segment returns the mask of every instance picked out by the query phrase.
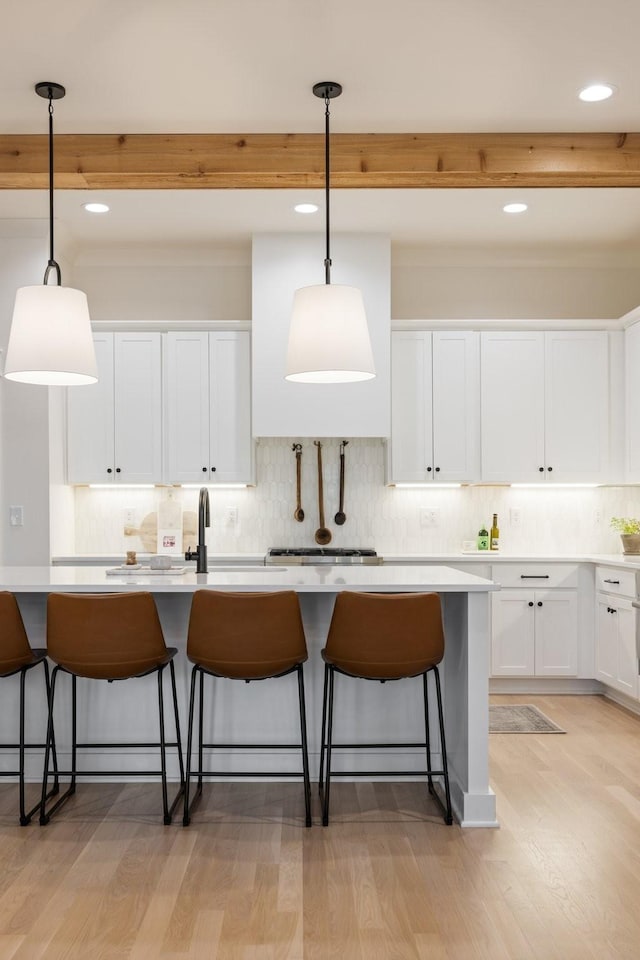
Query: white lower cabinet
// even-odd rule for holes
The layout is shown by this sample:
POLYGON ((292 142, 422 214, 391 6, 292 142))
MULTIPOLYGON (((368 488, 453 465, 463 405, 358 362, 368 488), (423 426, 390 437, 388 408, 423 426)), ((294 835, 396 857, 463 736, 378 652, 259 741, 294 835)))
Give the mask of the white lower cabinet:
POLYGON ((635 574, 630 571, 619 571, 598 567, 596 573, 596 582, 599 589, 596 595, 596 650, 595 677, 603 683, 635 699, 640 696, 639 664, 636 643, 636 611, 632 605, 632 599, 635 595, 635 574))
POLYGON ((503 586, 502 591, 492 594, 492 675, 498 677, 569 677, 578 675, 578 614, 577 571, 574 566, 565 564, 551 565, 540 569, 533 565, 509 565, 493 566, 492 578, 503 586), (528 583, 536 589, 527 588, 528 583))

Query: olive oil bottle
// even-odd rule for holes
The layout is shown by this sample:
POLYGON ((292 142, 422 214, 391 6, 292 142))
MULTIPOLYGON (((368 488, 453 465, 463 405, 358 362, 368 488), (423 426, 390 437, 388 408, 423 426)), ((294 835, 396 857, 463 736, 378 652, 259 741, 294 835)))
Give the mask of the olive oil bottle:
POLYGON ((490 549, 495 551, 499 550, 499 533, 498 518, 497 514, 493 514, 493 520, 490 532, 490 549))

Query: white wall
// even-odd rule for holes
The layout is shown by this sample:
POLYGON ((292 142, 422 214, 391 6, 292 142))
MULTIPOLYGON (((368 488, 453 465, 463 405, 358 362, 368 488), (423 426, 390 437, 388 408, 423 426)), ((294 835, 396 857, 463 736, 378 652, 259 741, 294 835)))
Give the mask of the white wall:
MULTIPOLYGON (((2 378, 0 382, 0 434, 1 440, 0 483, 0 559, 3 564, 27 565, 49 562, 49 463, 48 388, 10 382, 2 378), (9 523, 9 505, 21 505, 24 512, 24 526, 12 528, 9 523)), ((4 221, 0 223, 0 347, 5 357, 16 287, 42 283, 47 260, 46 226, 39 221, 14 222, 4 221)))

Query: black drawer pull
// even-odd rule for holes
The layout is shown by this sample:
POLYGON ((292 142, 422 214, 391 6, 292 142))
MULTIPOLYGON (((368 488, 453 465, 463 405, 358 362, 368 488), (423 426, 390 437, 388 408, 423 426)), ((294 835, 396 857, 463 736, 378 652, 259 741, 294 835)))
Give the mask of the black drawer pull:
POLYGON ((620 581, 616 580, 606 579, 602 582, 617 585, 621 584, 620 583, 620 581))
POLYGON ((520 575, 521 580, 522 579, 548 579, 550 575, 520 575))

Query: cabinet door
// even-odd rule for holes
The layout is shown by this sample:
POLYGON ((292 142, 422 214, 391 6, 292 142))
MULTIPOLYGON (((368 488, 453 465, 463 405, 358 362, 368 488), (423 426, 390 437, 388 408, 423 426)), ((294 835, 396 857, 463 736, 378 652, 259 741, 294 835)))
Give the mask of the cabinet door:
POLYGON ((617 599, 599 592, 597 596, 596 609, 596 659, 595 668, 596 678, 609 685, 615 686, 618 672, 617 661, 618 656, 617 651, 618 646, 616 621, 611 611, 616 605, 617 599))
POLYGON ((481 446, 482 480, 489 481, 540 482, 544 475, 544 334, 536 332, 524 333, 517 332, 507 333, 489 332, 481 334, 481 446))
POLYGON ((234 482, 253 483, 253 442, 251 434, 251 371, 250 336, 247 331, 209 333, 210 407, 210 482, 225 483, 234 482))
POLYGON ((162 432, 161 333, 124 333, 115 335, 115 463, 116 481, 126 483, 154 483, 162 480, 162 432))
POLYGON ((98 371, 98 382, 89 386, 67 388, 67 478, 69 483, 108 483, 115 480, 114 447, 114 336, 111 332, 93 335, 98 371))
POLYGON ((629 600, 618 600, 611 603, 611 607, 617 611, 612 617, 617 625, 617 649, 618 653, 617 666, 617 688, 629 696, 637 699, 639 692, 638 659, 636 645, 636 612, 629 600))
POLYGON ((499 594, 492 594, 492 676, 535 676, 535 620, 534 593, 530 591, 509 590, 499 594))
POLYGON ((209 451, 209 334, 205 332, 168 332, 165 342, 165 400, 164 404, 166 421, 165 436, 166 460, 165 477, 169 483, 209 483, 211 465, 209 451))
POLYGON ((608 334, 600 331, 549 332, 545 334, 545 466, 547 479, 559 482, 603 482, 608 479, 609 459, 608 345, 608 334))
POLYGON ((422 483, 433 477, 432 446, 432 388, 431 333, 423 331, 399 332, 391 334, 391 459, 389 481, 400 483, 422 483))
POLYGON ((535 610, 535 676, 577 676, 578 646, 577 595, 576 591, 555 590, 553 591, 536 591, 534 596, 535 610))
POLYGON ((464 482, 477 480, 479 476, 479 435, 480 431, 479 414, 479 334, 472 332, 433 332, 432 338, 433 471, 431 475, 436 482, 464 482))

